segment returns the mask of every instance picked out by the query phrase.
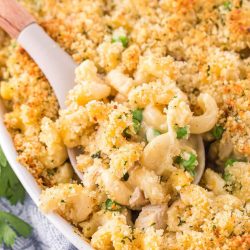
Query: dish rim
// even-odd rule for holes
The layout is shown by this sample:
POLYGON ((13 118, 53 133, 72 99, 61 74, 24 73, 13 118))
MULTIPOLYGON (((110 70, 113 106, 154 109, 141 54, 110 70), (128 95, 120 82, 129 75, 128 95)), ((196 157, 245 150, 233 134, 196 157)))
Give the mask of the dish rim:
MULTIPOLYGON (((35 179, 24 166, 20 164, 17 160, 18 155, 16 151, 14 146, 13 141, 7 129, 4 124, 4 114, 6 113, 6 109, 4 107, 3 102, 0 98, 0 144, 5 155, 13 170, 22 184, 26 191, 30 196, 38 208, 39 206, 39 197, 41 192, 41 188, 38 185, 35 179)), ((64 219, 56 213, 50 213, 46 214, 42 213, 57 229, 61 233, 79 250, 93 250, 89 243, 77 234, 71 224, 64 219)))

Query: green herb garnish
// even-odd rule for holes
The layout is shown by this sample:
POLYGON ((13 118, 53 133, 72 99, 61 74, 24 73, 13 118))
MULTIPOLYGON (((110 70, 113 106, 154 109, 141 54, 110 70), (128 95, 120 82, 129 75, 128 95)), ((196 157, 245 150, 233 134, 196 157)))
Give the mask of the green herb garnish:
MULTIPOLYGON (((143 118, 143 113, 142 115, 143 110, 141 109, 136 109, 131 112, 132 114, 133 127, 136 134, 140 131, 141 127, 141 123, 143 118)), ((127 139, 130 139, 132 135, 132 133, 129 128, 128 126, 123 132, 123 136, 127 139)))
POLYGON ((136 134, 140 131, 141 125, 141 123, 137 120, 133 119, 133 126, 136 134))
POLYGON ((136 109, 132 111, 132 118, 140 122, 142 122, 143 118, 143 110, 141 109, 136 109))
POLYGON ((212 130, 212 134, 215 139, 217 140, 221 139, 224 131, 224 128, 222 126, 218 125, 216 125, 212 130))
POLYGON ((177 156, 174 161, 174 162, 178 164, 191 174, 193 176, 195 176, 196 173, 195 172, 196 167, 198 164, 197 160, 197 156, 195 154, 191 153, 190 152, 189 157, 187 160, 182 158, 181 156, 177 156))
POLYGON ((232 9, 232 3, 229 1, 227 1, 223 3, 224 8, 229 11, 233 10, 232 9))
POLYGON ((123 207, 118 203, 110 199, 107 199, 105 202, 105 209, 109 211, 121 211, 123 207))
POLYGON ((180 139, 181 139, 187 136, 188 132, 187 127, 177 127, 176 130, 177 138, 180 139))
POLYGON ((127 48, 128 46, 129 41, 128 37, 124 36, 120 36, 116 38, 112 38, 112 43, 119 42, 121 42, 124 48, 127 48))
POLYGON ((229 159, 227 159, 225 163, 225 167, 232 166, 234 162, 238 161, 232 158, 229 159))
POLYGON ((143 110, 141 109, 136 109, 132 111, 133 126, 136 133, 138 133, 141 127, 141 123, 143 119, 143 110))
POLYGON ((223 176, 223 178, 225 181, 229 181, 231 178, 231 174, 226 172, 225 172, 223 176))
POLYGON ((9 213, 2 211, 0 211, 0 244, 4 243, 6 246, 11 247, 14 245, 17 235, 22 236, 26 238, 30 235, 32 230, 31 226, 27 224, 27 223, 15 216, 9 213))

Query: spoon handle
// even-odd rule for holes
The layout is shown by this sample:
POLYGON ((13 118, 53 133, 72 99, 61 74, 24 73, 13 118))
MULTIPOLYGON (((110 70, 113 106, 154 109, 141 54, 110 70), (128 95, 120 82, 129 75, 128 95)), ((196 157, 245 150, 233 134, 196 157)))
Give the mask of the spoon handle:
POLYGON ((6 31, 12 38, 17 38, 21 31, 30 24, 35 22, 35 19, 19 4, 14 0, 0 0, 0 27, 6 31))

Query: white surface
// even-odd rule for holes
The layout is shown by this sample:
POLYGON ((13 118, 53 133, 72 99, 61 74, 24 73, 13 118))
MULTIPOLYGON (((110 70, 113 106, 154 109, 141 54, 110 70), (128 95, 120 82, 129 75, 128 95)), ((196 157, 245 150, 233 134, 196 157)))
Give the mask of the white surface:
MULTIPOLYGON (((0 101, 0 142, 2 149, 14 171, 28 193, 36 204, 37 206, 39 202, 39 197, 41 190, 33 177, 22 165, 17 162, 16 157, 17 159, 17 154, 10 136, 4 125, 3 118, 5 110, 1 100, 0 101)), ((56 214, 53 213, 49 214, 44 214, 49 220, 74 246, 81 250, 90 250, 92 249, 88 243, 75 233, 72 227, 69 223, 56 214)))

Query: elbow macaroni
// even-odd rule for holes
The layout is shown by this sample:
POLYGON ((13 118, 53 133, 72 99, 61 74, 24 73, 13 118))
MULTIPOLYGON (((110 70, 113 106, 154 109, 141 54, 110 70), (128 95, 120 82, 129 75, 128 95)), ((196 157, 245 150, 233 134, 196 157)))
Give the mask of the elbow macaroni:
POLYGON ((107 74, 107 82, 116 90, 121 94, 125 96, 127 96, 129 92, 134 85, 134 83, 133 79, 128 77, 129 76, 124 75, 123 73, 116 69, 115 69, 111 71, 107 74))
POLYGON ((57 212, 67 219, 71 220, 76 223, 86 220, 93 210, 95 203, 94 194, 91 194, 80 185, 74 184, 61 184, 51 188, 44 191, 41 196, 41 206, 42 210, 46 212, 53 211, 57 212), (81 203, 80 207, 78 202, 82 202, 81 203))
POLYGON ((101 179, 103 187, 108 196, 112 199, 123 205, 129 205, 129 200, 132 194, 132 189, 125 183, 120 180, 108 170, 104 170, 101 175, 101 179))
POLYGON ((165 133, 153 139, 145 148, 143 152, 142 159, 142 165, 146 167, 146 168, 154 171, 160 176, 169 176, 169 175, 173 170, 174 172, 174 167, 172 166, 173 162, 173 158, 179 154, 180 153, 180 149, 178 146, 178 142, 176 142, 174 138, 173 139, 169 133, 165 133))
POLYGON ((166 132, 167 130, 167 119, 166 115, 162 114, 160 110, 153 106, 146 106, 143 112, 143 117, 144 121, 147 125, 152 127, 160 131, 161 132, 166 132))
POLYGON ((41 160, 47 169, 48 168, 54 168, 59 166, 63 164, 67 158, 67 154, 66 149, 61 138, 58 130, 53 122, 47 118, 42 119, 41 131, 42 130, 39 136, 40 141, 45 144, 44 154, 41 155, 41 160))
POLYGON ((190 123, 190 129, 191 133, 196 134, 200 134, 208 131, 212 129, 215 125, 217 121, 218 113, 218 108, 216 103, 214 99, 208 94, 201 94, 198 98, 198 103, 204 113, 202 115, 198 116, 193 116, 190 123))

